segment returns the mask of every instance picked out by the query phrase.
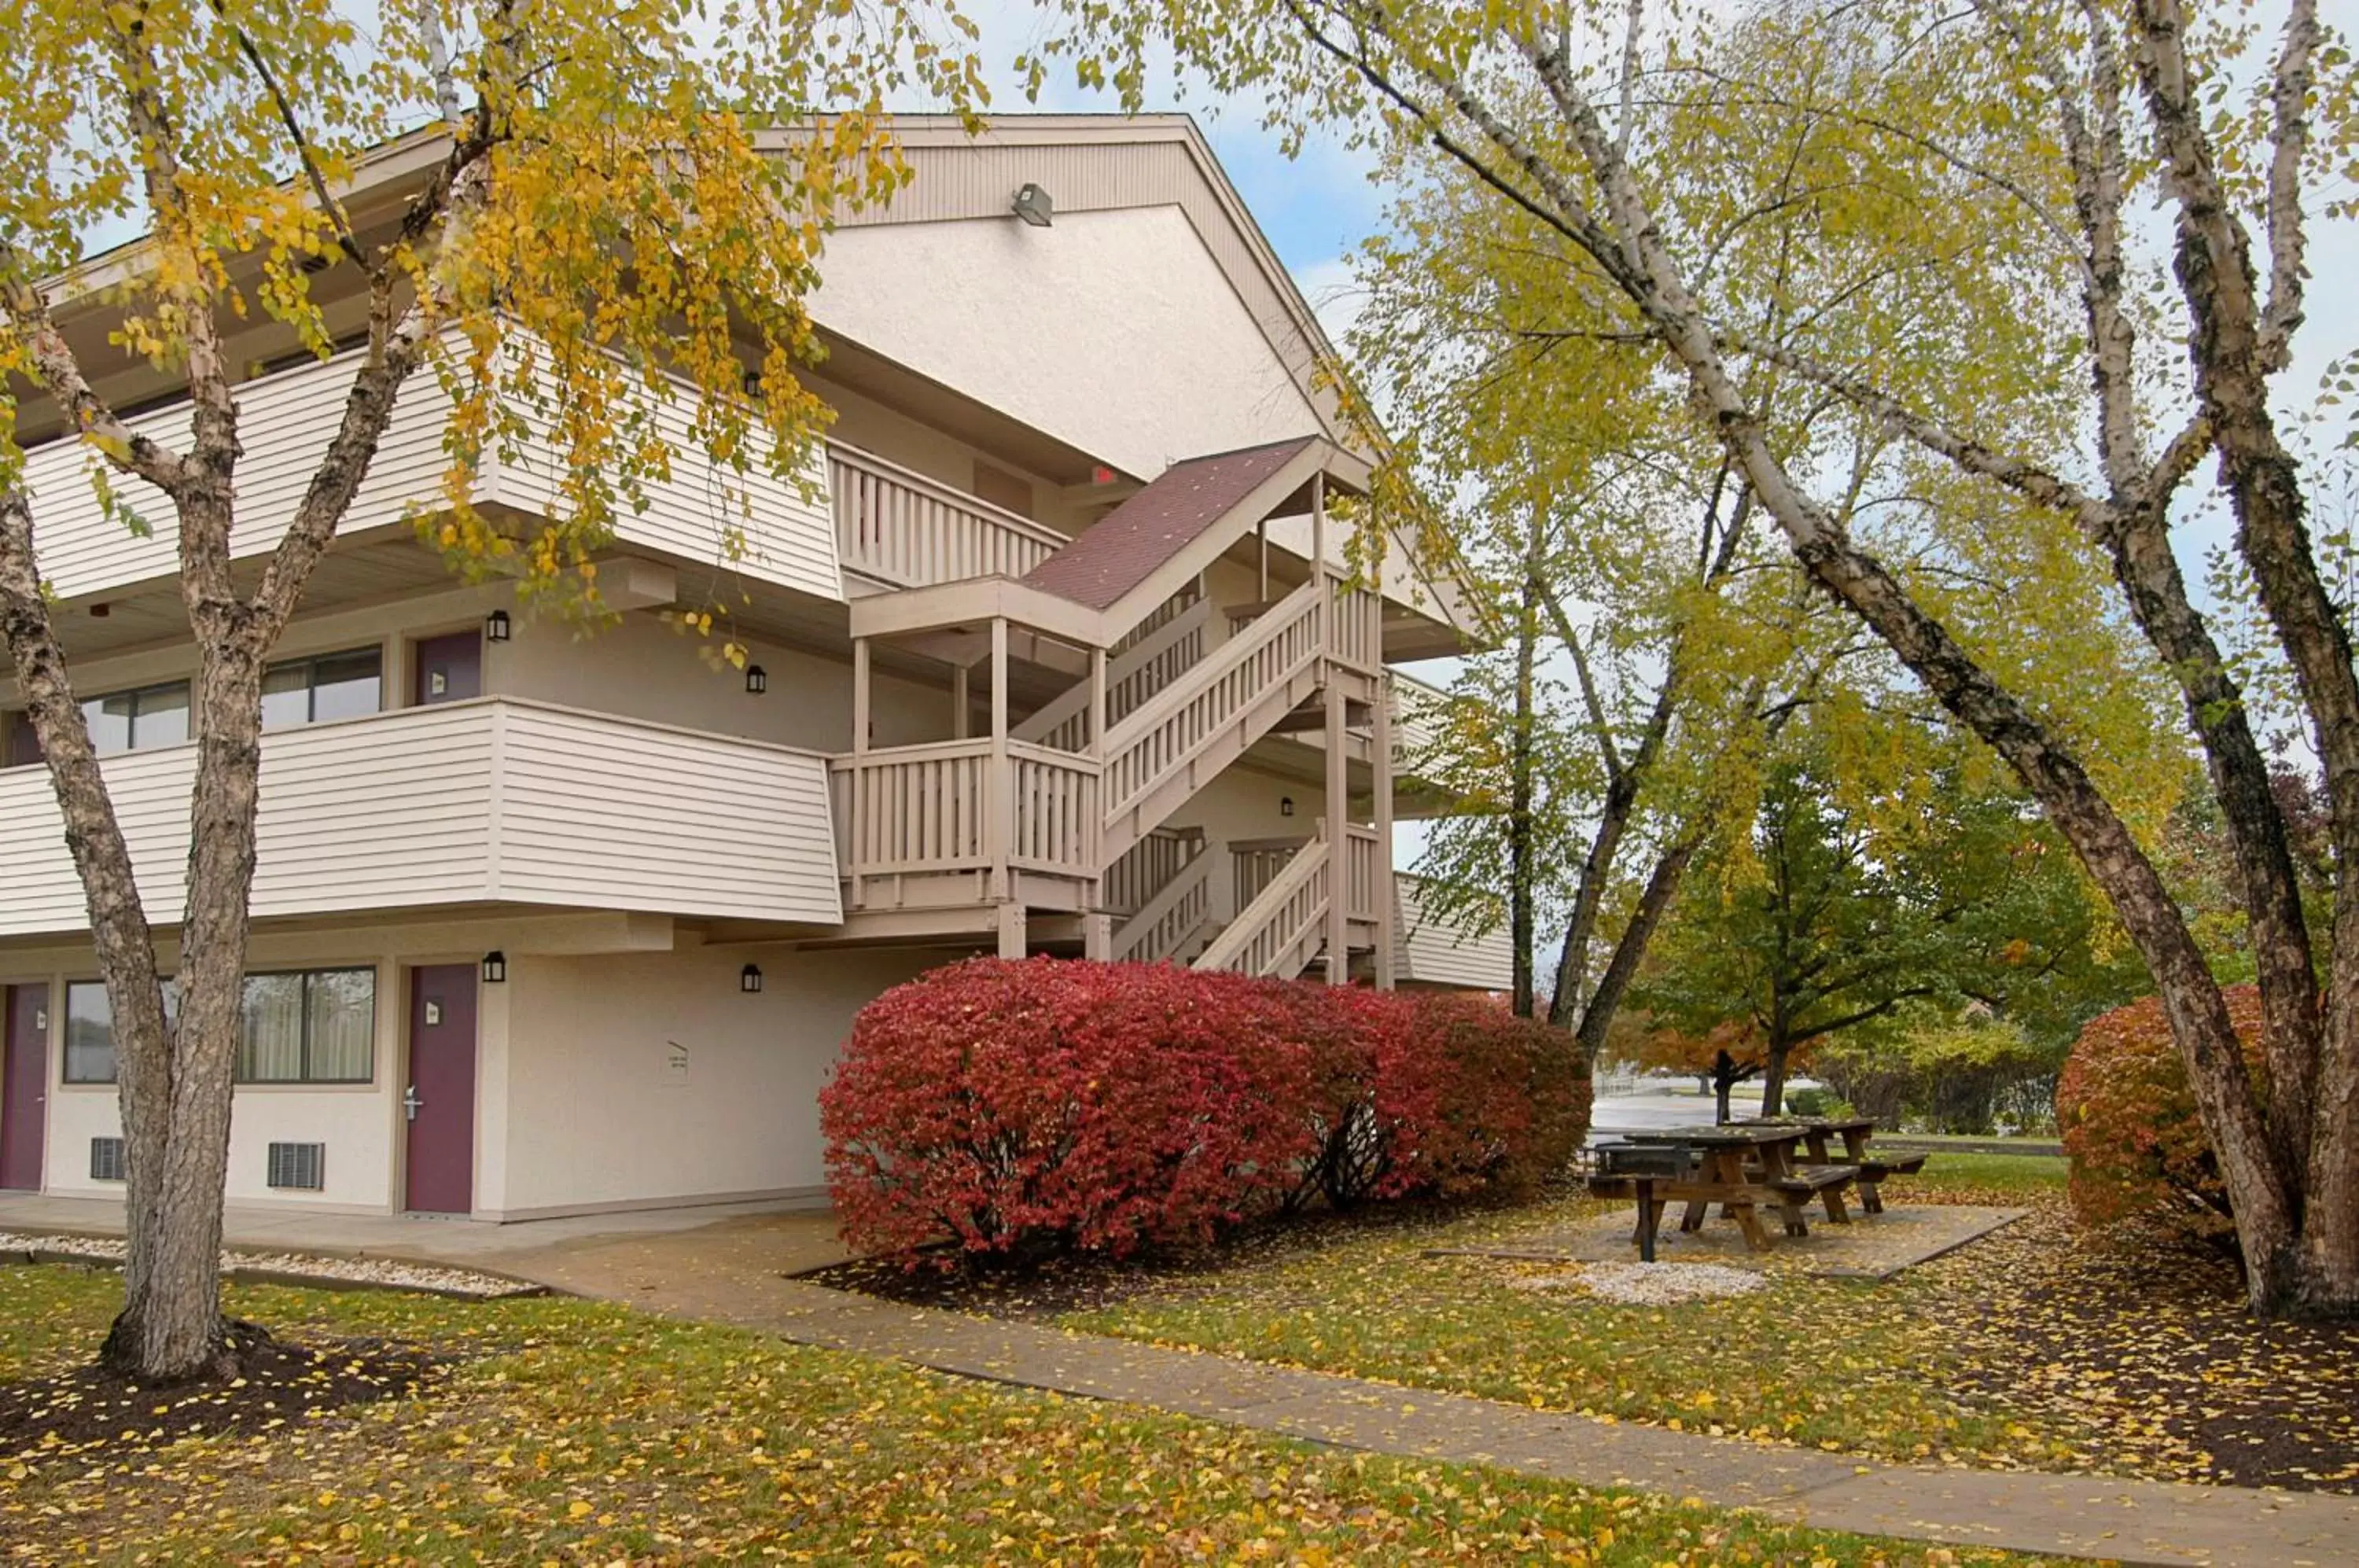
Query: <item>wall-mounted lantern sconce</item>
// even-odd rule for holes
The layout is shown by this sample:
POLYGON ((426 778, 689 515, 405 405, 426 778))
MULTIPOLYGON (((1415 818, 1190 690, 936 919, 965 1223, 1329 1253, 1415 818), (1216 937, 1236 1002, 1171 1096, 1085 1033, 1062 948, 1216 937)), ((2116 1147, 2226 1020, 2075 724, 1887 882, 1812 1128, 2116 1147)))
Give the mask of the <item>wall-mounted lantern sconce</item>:
POLYGON ((1289 818, 1295 814, 1295 803, 1291 796, 1282 796, 1278 804, 1279 815, 1289 818))
POLYGON ((485 953, 481 964, 481 978, 486 984, 505 983, 506 979, 506 962, 503 952, 495 950, 485 953))
POLYGON ((1027 182, 1017 191, 1011 202, 1011 211, 1028 226, 1044 227, 1051 226, 1053 219, 1053 201, 1049 192, 1037 183, 1027 182))
POLYGON ((491 612, 485 619, 484 633, 487 641, 493 643, 505 643, 510 640, 512 628, 511 616, 503 609, 491 612))
POLYGON ((748 693, 758 695, 766 691, 766 673, 763 667, 757 664, 749 664, 745 670, 745 689, 748 693))
POLYGON ((742 993, 756 994, 763 991, 763 972, 755 964, 749 963, 742 968, 740 977, 740 986, 742 993))

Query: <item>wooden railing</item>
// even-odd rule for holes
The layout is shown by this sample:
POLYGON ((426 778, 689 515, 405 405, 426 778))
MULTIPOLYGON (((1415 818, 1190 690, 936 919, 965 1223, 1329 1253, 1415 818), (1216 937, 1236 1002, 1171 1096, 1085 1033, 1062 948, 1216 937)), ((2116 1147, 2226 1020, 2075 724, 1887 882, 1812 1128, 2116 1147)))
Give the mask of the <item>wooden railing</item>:
POLYGON ((1320 944, 1321 924, 1327 909, 1331 881, 1328 845, 1323 837, 1315 837, 1288 857, 1282 868, 1210 943, 1195 964, 1196 968, 1230 970, 1263 976, 1298 975, 1320 944))
POLYGON ((1054 530, 858 449, 830 443, 828 464, 839 553, 844 568, 897 586, 912 587, 990 576, 1020 576, 1070 541, 1054 530))
POLYGON ((987 784, 995 756, 992 742, 985 738, 904 746, 837 757, 832 762, 840 857, 843 871, 853 877, 900 873, 989 869, 993 860, 987 784))
POLYGON ((1338 583, 1335 587, 1333 651, 1337 660, 1363 673, 1373 674, 1381 669, 1382 600, 1379 593, 1338 583))
POLYGON ((1116 961, 1160 962, 1180 957, 1190 942, 1215 920, 1215 885, 1222 857, 1219 848, 1200 837, 1193 840, 1199 850, 1113 932, 1108 956, 1116 961))
POLYGON ((1266 612, 1244 634, 1233 638, 1189 672, 1189 680, 1156 694, 1119 724, 1110 724, 1104 745, 1106 800, 1110 816, 1126 810, 1187 764, 1207 740, 1241 717, 1246 708, 1321 655, 1326 606, 1324 584, 1313 580, 1266 612))
POLYGON ((1100 844, 1103 822, 1098 764, 1093 760, 1013 741, 1007 744, 1012 781, 1012 810, 1006 829, 1009 866, 1083 879, 1095 878, 1101 871, 1100 844))
POLYGON ((840 864, 849 877, 1019 868, 1085 880, 1098 876, 1103 820, 1096 762, 1011 741, 1003 760, 988 737, 904 746, 837 757, 832 762, 840 864))
POLYGON ((1229 845, 1236 902, 1241 908, 1249 904, 1280 875, 1298 851, 1312 841, 1309 835, 1233 841, 1229 845))
POLYGON ((1375 922, 1379 917, 1378 901, 1386 889, 1384 858, 1376 828, 1347 823, 1343 830, 1345 909, 1349 920, 1375 922))
MULTIPOLYGON (((1108 726, 1119 723, 1154 693, 1166 688, 1204 656, 1204 632, 1211 617, 1211 602, 1200 598, 1168 616, 1159 612, 1154 628, 1110 659, 1105 679, 1108 726)), ((1090 686, 1086 679, 1042 706, 1010 732, 1014 736, 1067 751, 1079 751, 1089 744, 1090 686)))
POLYGON ((1207 842, 1201 828, 1159 828, 1147 834, 1107 866, 1101 894, 1100 908, 1123 916, 1136 914, 1203 850, 1207 842))

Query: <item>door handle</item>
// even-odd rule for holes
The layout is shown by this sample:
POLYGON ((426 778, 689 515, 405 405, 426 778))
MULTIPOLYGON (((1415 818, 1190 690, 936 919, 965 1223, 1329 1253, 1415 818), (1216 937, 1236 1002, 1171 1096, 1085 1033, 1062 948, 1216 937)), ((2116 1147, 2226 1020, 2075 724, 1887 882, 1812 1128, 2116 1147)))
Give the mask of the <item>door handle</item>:
POLYGON ((414 1083, 406 1088, 402 1103, 407 1120, 414 1122, 422 1104, 419 1097, 414 1083))

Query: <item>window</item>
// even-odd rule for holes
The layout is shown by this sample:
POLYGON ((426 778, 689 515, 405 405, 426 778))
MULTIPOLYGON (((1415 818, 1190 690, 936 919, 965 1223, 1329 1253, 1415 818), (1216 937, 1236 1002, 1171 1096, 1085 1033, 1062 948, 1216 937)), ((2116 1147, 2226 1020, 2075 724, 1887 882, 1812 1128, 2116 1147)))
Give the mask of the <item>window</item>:
POLYGON ((63 1078, 67 1083, 106 1083, 115 1082, 116 1071, 110 997, 103 983, 78 982, 68 985, 63 1078))
POLYGON ((244 1032, 235 1075, 240 1083, 365 1083, 371 1077, 375 1020, 375 970, 363 968, 248 975, 245 984, 244 1032))
POLYGON ((369 648, 300 659, 274 666, 265 671, 262 691, 263 727, 267 731, 378 713, 381 702, 381 650, 369 648))
MULTIPOLYGON (((236 1082, 257 1083, 364 1083, 373 1080, 375 973, 371 968, 249 975, 245 985, 243 1031, 235 1069, 236 1082)), ((110 1000, 101 982, 75 982, 68 985, 64 1081, 70 1083, 114 1083, 116 1067, 110 1000)), ((168 981, 164 990, 168 1017, 176 1009, 175 987, 168 981)))
POLYGON ((82 706, 94 748, 102 756, 178 744, 190 738, 190 686, 183 681, 147 687, 85 700, 82 706))

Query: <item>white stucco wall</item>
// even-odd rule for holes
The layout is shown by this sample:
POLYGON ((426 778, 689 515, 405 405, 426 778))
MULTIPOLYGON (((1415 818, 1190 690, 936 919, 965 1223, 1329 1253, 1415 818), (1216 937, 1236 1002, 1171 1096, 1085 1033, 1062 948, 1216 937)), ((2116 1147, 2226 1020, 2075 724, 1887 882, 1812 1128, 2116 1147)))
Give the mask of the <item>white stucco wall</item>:
MULTIPOLYGON (((241 1085, 234 1091, 226 1192, 231 1203, 380 1212, 391 1203, 398 1108, 401 973, 397 965, 379 964, 372 1083, 331 1086, 241 1085), (316 1192, 276 1189, 266 1183, 268 1144, 280 1141, 325 1144, 324 1189, 316 1192)), ((120 1197, 122 1184, 90 1181, 90 1140, 121 1135, 119 1094, 114 1085, 61 1083, 65 982, 95 978, 93 959, 50 975, 51 1041, 47 1073, 49 1116, 44 1147, 45 1191, 61 1195, 120 1197)), ((311 945, 296 954, 266 944, 257 947, 256 969, 307 964, 357 966, 373 961, 351 949, 311 945)))
POLYGON ((1319 419, 1179 206, 1060 213, 1050 228, 1033 228, 1012 217, 844 229, 831 236, 813 312, 821 324, 1130 473, 1150 478, 1177 459, 1320 431, 1319 419))
POLYGON ((508 1217, 683 1200, 781 1194, 818 1197, 825 1181, 815 1098, 859 1007, 893 984, 956 956, 947 952, 845 952, 802 953, 733 947, 589 958, 535 958, 511 964, 499 1099, 505 1109, 504 1148, 483 1163, 478 1211, 508 1217), (748 996, 738 988, 741 967, 750 960, 764 970, 764 991, 748 996), (675 1069, 675 1043, 684 1052, 685 1071, 675 1069))

